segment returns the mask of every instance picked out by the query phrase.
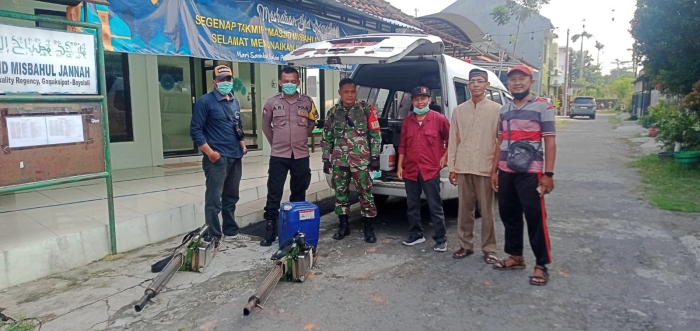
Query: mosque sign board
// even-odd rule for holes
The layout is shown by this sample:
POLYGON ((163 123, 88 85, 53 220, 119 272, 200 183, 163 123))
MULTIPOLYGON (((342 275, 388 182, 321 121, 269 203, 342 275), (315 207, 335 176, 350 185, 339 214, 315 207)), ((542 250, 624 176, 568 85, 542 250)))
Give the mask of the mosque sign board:
POLYGON ((74 94, 78 95, 93 94, 98 94, 98 88, 95 45, 95 38, 93 34, 78 33, 36 28, 31 28, 0 24, 0 94, 23 93, 54 94, 74 94))

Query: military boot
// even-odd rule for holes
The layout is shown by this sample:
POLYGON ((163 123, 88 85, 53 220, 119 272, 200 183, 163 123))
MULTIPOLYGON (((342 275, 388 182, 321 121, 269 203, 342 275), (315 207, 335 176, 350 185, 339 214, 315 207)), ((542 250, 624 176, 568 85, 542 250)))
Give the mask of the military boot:
POLYGON ((339 215, 339 226, 338 231, 337 233, 333 235, 333 239, 337 240, 341 240, 343 239, 351 233, 349 226, 349 219, 348 215, 339 215))
POLYGON ((373 221, 375 221, 371 218, 364 217, 364 238, 365 242, 370 243, 376 243, 376 237, 374 233, 373 221))
POLYGON ((271 220, 267 220, 266 227, 266 231, 262 241, 261 240, 260 245, 265 247, 270 246, 271 246, 274 241, 276 240, 277 234, 277 221, 271 220))

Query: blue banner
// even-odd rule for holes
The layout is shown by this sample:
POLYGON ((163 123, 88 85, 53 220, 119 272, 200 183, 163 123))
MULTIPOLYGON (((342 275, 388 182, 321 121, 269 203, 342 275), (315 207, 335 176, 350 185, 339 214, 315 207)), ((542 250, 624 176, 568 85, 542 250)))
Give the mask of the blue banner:
MULTIPOLYGON (((104 41, 106 50, 118 52, 160 55, 189 56, 201 58, 242 62, 254 62, 276 64, 284 64, 282 56, 306 43, 352 35, 366 33, 366 30, 355 28, 326 19, 316 17, 300 10, 260 1, 242 0, 110 0, 110 7, 88 3, 88 22, 101 23, 104 28, 104 41)), ((323 66, 329 69, 348 70, 353 68, 334 68, 323 66)))

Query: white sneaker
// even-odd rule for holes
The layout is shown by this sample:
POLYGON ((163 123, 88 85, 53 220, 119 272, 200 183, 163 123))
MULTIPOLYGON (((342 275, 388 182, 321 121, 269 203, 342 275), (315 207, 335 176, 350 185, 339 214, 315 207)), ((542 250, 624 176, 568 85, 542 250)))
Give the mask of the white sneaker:
POLYGON ((410 235, 408 239, 403 242, 403 245, 409 246, 413 246, 422 243, 423 243, 427 240, 422 236, 414 235, 410 235))
POLYGON ((239 234, 235 235, 237 236, 224 236, 224 241, 250 241, 251 239, 250 237, 245 235, 239 234))

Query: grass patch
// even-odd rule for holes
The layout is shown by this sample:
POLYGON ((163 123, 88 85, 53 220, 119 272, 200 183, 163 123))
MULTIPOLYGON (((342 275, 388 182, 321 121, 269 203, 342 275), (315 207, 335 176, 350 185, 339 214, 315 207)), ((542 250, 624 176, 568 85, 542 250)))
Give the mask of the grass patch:
POLYGON ((6 322, 0 321, 0 330, 5 331, 32 331, 36 330, 38 324, 38 320, 32 319, 24 319, 22 318, 14 322, 10 321, 6 322))
POLYGON ((700 170, 696 168, 694 169, 685 169, 681 167, 672 160, 660 160, 657 155, 653 154, 645 156, 638 160, 631 163, 632 167, 640 169, 644 190, 644 194, 651 204, 665 210, 684 212, 700 212, 700 170))
POLYGON ((124 258, 126 256, 123 254, 119 254, 111 255, 111 254, 106 256, 100 261, 114 261, 119 260, 124 258))
POLYGON ((622 121, 623 120, 619 117, 615 116, 609 118, 609 121, 614 124, 620 124, 622 121))
POLYGON ((614 109, 604 109, 602 110, 597 110, 597 113, 608 114, 617 114, 620 112, 614 109))
POLYGON ((564 127, 565 126, 571 122, 571 120, 569 119, 556 119, 555 123, 555 127, 558 128, 564 127))

